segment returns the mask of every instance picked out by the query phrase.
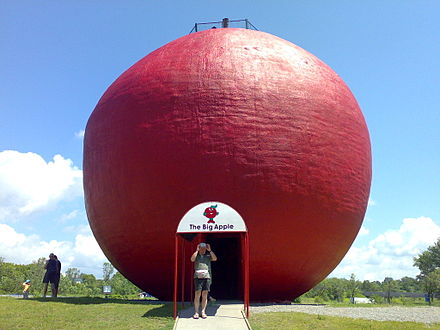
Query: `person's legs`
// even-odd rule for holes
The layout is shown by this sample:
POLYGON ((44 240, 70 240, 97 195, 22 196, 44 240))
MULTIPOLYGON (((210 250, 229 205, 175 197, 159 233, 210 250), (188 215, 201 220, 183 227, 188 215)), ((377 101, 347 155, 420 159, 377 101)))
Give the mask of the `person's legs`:
POLYGON ((195 291, 194 306, 195 312, 194 317, 198 317, 200 302, 201 290, 197 290, 195 291))
POLYGON ((203 290, 201 294, 202 296, 202 311, 201 309, 202 318, 206 317, 206 308, 207 304, 208 290, 203 290))
POLYGON ((44 283, 43 290, 43 298, 47 298, 46 297, 48 286, 49 281, 50 283, 50 275, 48 271, 46 271, 43 278, 43 285, 44 283))
POLYGON ((44 282, 43 293, 43 298, 45 298, 47 293, 48 285, 47 281, 45 284, 44 282))
POLYGON ((55 283, 55 292, 54 297, 57 297, 59 288, 59 284, 60 278, 57 276, 55 283))
POLYGON ((52 297, 56 297, 56 287, 55 283, 51 283, 51 295, 52 297))

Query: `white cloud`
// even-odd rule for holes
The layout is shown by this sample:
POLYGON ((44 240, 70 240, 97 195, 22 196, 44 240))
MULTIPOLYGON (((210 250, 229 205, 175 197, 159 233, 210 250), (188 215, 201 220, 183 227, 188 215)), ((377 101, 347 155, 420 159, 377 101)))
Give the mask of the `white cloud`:
POLYGON ((63 231, 68 233, 85 234, 91 234, 91 231, 89 225, 69 225, 71 226, 66 226, 63 230, 63 231))
POLYGON ((363 236, 367 235, 369 234, 369 230, 366 227, 362 226, 359 231, 358 235, 363 236))
POLYGON ((89 257, 93 258, 102 254, 102 251, 97 243, 95 238, 94 237, 90 235, 85 235, 79 234, 76 236, 75 245, 75 251, 80 254, 89 257))
POLYGON ((373 239, 366 245, 359 247, 353 246, 349 251, 338 267, 334 270, 330 276, 347 278, 353 272, 360 280, 378 280, 382 281, 385 277, 392 277, 396 279, 406 276, 414 277, 419 274, 419 270, 413 266, 413 257, 415 257, 429 246, 435 243, 440 236, 440 227, 430 217, 421 217, 417 218, 404 218, 399 229, 395 230, 389 230, 373 239))
POLYGON ((81 139, 83 139, 84 138, 85 130, 81 130, 79 131, 74 133, 76 138, 81 139))
POLYGON ((82 171, 76 167, 70 159, 66 159, 59 155, 55 155, 52 161, 47 162, 39 155, 35 153, 21 153, 17 151, 9 150, 0 152, 0 220, 13 220, 30 214, 51 205, 55 204, 64 198, 69 198, 82 195, 82 171))
POLYGON ((35 235, 27 235, 16 232, 14 228, 6 224, 0 224, 0 256, 5 258, 5 261, 21 264, 27 264, 42 257, 47 257, 49 253, 53 252, 57 255, 62 263, 63 272, 70 267, 74 267, 78 268, 85 273, 92 273, 98 277, 102 277, 102 264, 107 261, 88 226, 88 231, 84 227, 82 232, 75 236, 74 242, 68 241, 55 241, 57 240, 45 241, 41 240, 39 236, 35 235))
POLYGON ((368 202, 368 206, 375 206, 376 204, 376 203, 373 199, 369 198, 368 202))
POLYGON ((68 221, 76 218, 80 213, 80 211, 78 210, 74 210, 66 214, 61 215, 59 219, 57 221, 60 223, 64 223, 68 222, 68 221))

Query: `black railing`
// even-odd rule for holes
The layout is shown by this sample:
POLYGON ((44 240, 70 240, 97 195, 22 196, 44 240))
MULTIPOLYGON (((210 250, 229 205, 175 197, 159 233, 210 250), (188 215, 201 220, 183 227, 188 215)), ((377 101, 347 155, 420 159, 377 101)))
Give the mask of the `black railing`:
POLYGON ((258 30, 248 19, 244 19, 230 20, 227 18, 225 18, 221 21, 220 21, 196 23, 190 32, 190 33, 197 32, 210 29, 223 28, 242 28, 254 30, 258 31, 258 30))

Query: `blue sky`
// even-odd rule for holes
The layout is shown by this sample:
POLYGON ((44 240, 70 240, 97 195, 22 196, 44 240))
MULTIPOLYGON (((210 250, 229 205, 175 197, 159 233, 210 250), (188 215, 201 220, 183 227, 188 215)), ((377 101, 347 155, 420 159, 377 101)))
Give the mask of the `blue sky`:
POLYGON ((67 267, 78 267, 84 272, 101 276, 104 258, 89 229, 83 205, 82 182, 82 134, 89 116, 104 91, 120 74, 142 57, 161 46, 188 33, 196 22, 216 21, 226 17, 233 19, 248 18, 258 29, 278 36, 296 44, 317 56, 335 70, 346 82, 359 102, 370 131, 373 156, 373 178, 370 203, 363 227, 351 250, 332 275, 347 278, 352 271, 361 279, 383 280, 386 275, 398 278, 406 275, 415 276, 418 272, 412 265, 412 257, 431 244, 440 236, 440 101, 440 3, 436 1, 233 1, 100 1, 96 0, 56 1, 9 1, 5 0, 0 11, 0 217, 0 255, 13 262, 26 263, 55 251, 67 267))

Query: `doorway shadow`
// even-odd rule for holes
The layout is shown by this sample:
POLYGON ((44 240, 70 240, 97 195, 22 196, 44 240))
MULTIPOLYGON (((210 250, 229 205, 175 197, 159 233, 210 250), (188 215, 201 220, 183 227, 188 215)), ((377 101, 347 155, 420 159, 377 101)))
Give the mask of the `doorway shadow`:
MULTIPOLYGON (((188 305, 188 307, 179 311, 179 313, 178 313, 180 318, 192 318, 194 314, 194 308, 192 305, 188 305)), ((219 307, 219 305, 215 304, 217 305, 208 305, 206 309, 206 312, 207 316, 215 316, 219 307)))
POLYGON ((219 310, 219 305, 210 305, 212 306, 208 306, 206 310, 206 314, 209 316, 215 316, 217 312, 218 308, 219 310))

